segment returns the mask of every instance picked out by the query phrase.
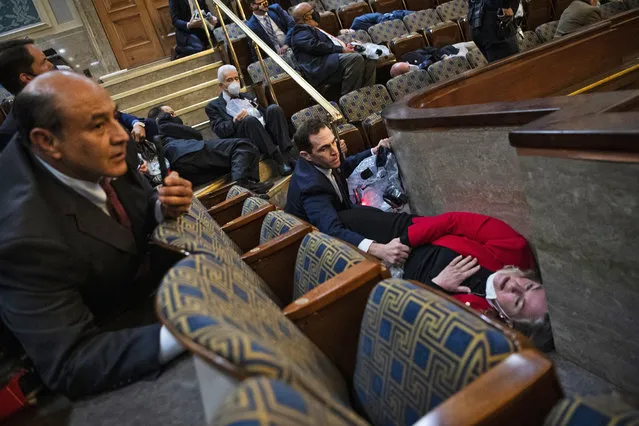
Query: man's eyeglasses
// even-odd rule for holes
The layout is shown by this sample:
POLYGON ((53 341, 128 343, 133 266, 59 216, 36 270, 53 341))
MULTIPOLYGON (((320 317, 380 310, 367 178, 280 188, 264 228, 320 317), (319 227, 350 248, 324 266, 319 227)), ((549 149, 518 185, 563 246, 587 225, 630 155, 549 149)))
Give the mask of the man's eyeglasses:
POLYGON ((268 1, 266 0, 265 1, 257 2, 255 2, 256 6, 261 7, 266 7, 264 6, 268 7, 268 1))

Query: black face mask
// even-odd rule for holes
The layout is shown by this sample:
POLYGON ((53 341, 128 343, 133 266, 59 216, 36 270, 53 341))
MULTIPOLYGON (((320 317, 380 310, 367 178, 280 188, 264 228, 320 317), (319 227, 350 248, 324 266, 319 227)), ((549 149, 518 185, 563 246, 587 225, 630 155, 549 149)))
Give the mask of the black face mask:
POLYGON ((321 18, 319 12, 315 10, 313 10, 311 14, 312 19, 319 24, 321 18))

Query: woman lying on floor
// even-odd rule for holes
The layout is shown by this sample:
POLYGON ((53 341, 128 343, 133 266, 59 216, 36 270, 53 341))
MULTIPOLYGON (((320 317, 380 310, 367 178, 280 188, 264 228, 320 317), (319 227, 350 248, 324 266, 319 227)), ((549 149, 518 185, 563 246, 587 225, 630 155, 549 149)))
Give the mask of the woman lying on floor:
POLYGON ((543 323, 547 313, 547 308, 544 288, 532 278, 532 272, 535 268, 534 260, 526 239, 502 221, 480 214, 457 212, 428 217, 413 216, 406 214, 389 214, 373 208, 357 208, 340 212, 340 218, 346 227, 379 243, 387 243, 398 236, 402 243, 410 247, 411 251, 404 265, 404 278, 418 281, 449 293, 458 300, 480 311, 494 311, 507 322, 543 323))

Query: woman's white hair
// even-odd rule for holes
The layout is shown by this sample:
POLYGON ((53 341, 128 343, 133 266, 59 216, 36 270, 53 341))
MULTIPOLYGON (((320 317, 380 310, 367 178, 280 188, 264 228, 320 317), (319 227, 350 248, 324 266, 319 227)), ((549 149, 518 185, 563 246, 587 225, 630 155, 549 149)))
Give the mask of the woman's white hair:
POLYGON ((237 72, 237 71, 236 67, 230 64, 226 64, 219 67, 217 75, 218 83, 222 83, 224 81, 226 73, 234 71, 237 72))

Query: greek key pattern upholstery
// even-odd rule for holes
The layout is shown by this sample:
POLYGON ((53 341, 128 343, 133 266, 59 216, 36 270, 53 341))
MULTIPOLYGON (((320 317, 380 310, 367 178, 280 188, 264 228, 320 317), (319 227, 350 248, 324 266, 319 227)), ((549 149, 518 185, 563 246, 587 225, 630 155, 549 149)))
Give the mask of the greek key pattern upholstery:
POLYGON ((363 126, 365 127, 369 127, 375 125, 375 124, 383 121, 383 120, 380 113, 374 113, 366 117, 362 122, 363 126))
POLYGON ((621 426, 639 425, 639 410, 630 407, 618 399, 608 395, 603 396, 573 396, 560 401, 553 409, 545 421, 545 426, 621 426))
MULTIPOLYGON (((312 5, 314 9, 321 13, 322 12, 326 11, 326 9, 323 3, 319 0, 311 0, 307 2, 312 5)), ((289 11, 289 15, 291 13, 293 8, 292 7, 289 11)))
POLYGON ((226 196, 226 200, 228 200, 237 196, 243 193, 248 192, 250 193, 250 190, 239 185, 233 185, 228 191, 226 196))
POLYGON ((293 301, 328 280, 365 259, 362 253, 338 239, 319 232, 311 232, 305 236, 298 251, 295 268, 293 301))
POLYGON ((432 79, 426 70, 415 70, 398 76, 388 80, 386 86, 393 100, 397 100, 410 93, 412 93, 425 87, 432 83, 432 79))
MULTIPOLYGON (((521 52, 531 49, 541 44, 541 42, 537 35, 534 31, 525 31, 523 34, 523 38, 518 36, 516 37, 519 48, 521 52)), ((554 33, 553 36, 554 38, 554 33)))
POLYGON ((268 201, 257 197, 249 197, 244 201, 242 210, 241 215, 243 216, 251 213, 265 206, 269 205, 268 201))
POLYGON ((336 10, 343 6, 347 6, 352 4, 361 3, 361 1, 359 0, 321 0, 324 5, 326 10, 336 10))
POLYGON ((397 19, 395 20, 386 21, 372 26, 368 29, 368 34, 369 34, 373 43, 382 44, 390 41, 394 38, 408 34, 409 31, 401 20, 397 19))
POLYGON ((468 62, 464 57, 453 57, 439 61, 431 65, 427 70, 435 82, 446 80, 454 77, 470 69, 468 62))
POLYGON ((368 43, 372 42, 371 38, 367 32, 363 30, 354 30, 356 31, 351 31, 343 33, 338 35, 338 38, 345 43, 357 42, 368 43))
MULTIPOLYGON (((252 81, 255 83, 264 81, 265 77, 259 61, 249 64, 247 69, 252 81)), ((264 63, 267 69, 268 74, 272 78, 281 74, 286 74, 283 68, 274 61, 271 57, 263 56, 264 63)), ((292 67, 297 69, 297 66, 292 55, 292 50, 288 50, 287 53, 280 56, 292 67)))
POLYGON ((470 66, 474 68, 478 68, 484 66, 488 64, 487 60, 479 49, 470 49, 466 55, 466 58, 470 66))
POLYGON ((385 87, 380 84, 362 88, 351 92, 339 98, 339 103, 342 110, 349 122, 361 121, 371 114, 376 112, 380 112, 384 107, 392 103, 391 97, 385 87))
POLYGON ((600 7, 601 14, 603 19, 607 19, 615 15, 623 12, 627 10, 627 6, 624 2, 619 0, 615 0, 602 5, 600 7))
MULTIPOLYGON (((237 24, 233 23, 230 23, 226 25, 229 37, 232 41, 243 38, 246 38, 246 36, 241 30, 237 24)), ((221 26, 213 30, 215 39, 219 42, 226 42, 226 40, 223 29, 221 26)))
POLYGON ((279 303, 270 290, 252 270, 240 259, 233 260, 219 259, 204 255, 192 255, 178 262, 165 276, 158 291, 157 301, 159 317, 184 338, 193 342, 204 351, 221 357, 238 367, 245 376, 263 376, 285 381, 298 389, 305 390, 321 400, 328 394, 347 406, 348 400, 345 384, 340 374, 331 362, 295 325, 282 314, 279 303))
POLYGON ((305 392, 294 389, 284 382, 261 377, 243 381, 233 393, 229 394, 217 410, 212 424, 219 426, 237 426, 241 425, 262 426, 340 426, 369 425, 354 413, 335 402, 324 404, 305 392))
POLYGON ((639 8, 639 0, 625 0, 625 3, 628 10, 639 8))
MULTIPOLYGON (((310 107, 308 107, 297 112, 291 116, 291 121, 296 130, 305 122, 312 118, 318 118, 324 120, 328 123, 330 122, 330 115, 321 105, 317 104, 310 107)), ((339 110, 339 106, 335 102, 331 101, 331 104, 339 110)), ((344 120, 339 121, 344 124, 345 120, 344 120)))
POLYGON ((515 351, 514 343, 479 317, 436 294, 399 279, 387 279, 379 283, 370 294, 362 323, 354 379, 355 398, 374 425, 412 425, 422 416, 448 398, 515 351))
POLYGON ((461 0, 451 0, 436 7, 436 10, 442 21, 451 21, 457 19, 466 17, 468 12, 468 2, 461 0))
POLYGON ((544 43, 552 41, 554 37, 558 25, 558 21, 551 21, 543 24, 539 26, 535 29, 535 32, 542 43, 544 43))
POLYGON ((292 215, 280 210, 276 210, 268 213, 265 217, 262 224, 260 235, 260 244, 263 244, 268 241, 287 232, 293 227, 304 224, 301 220, 292 215))
POLYGON ((414 32, 435 26, 437 24, 442 22, 435 9, 427 9, 423 10, 417 11, 404 17, 403 20, 405 25, 409 31, 414 32))

